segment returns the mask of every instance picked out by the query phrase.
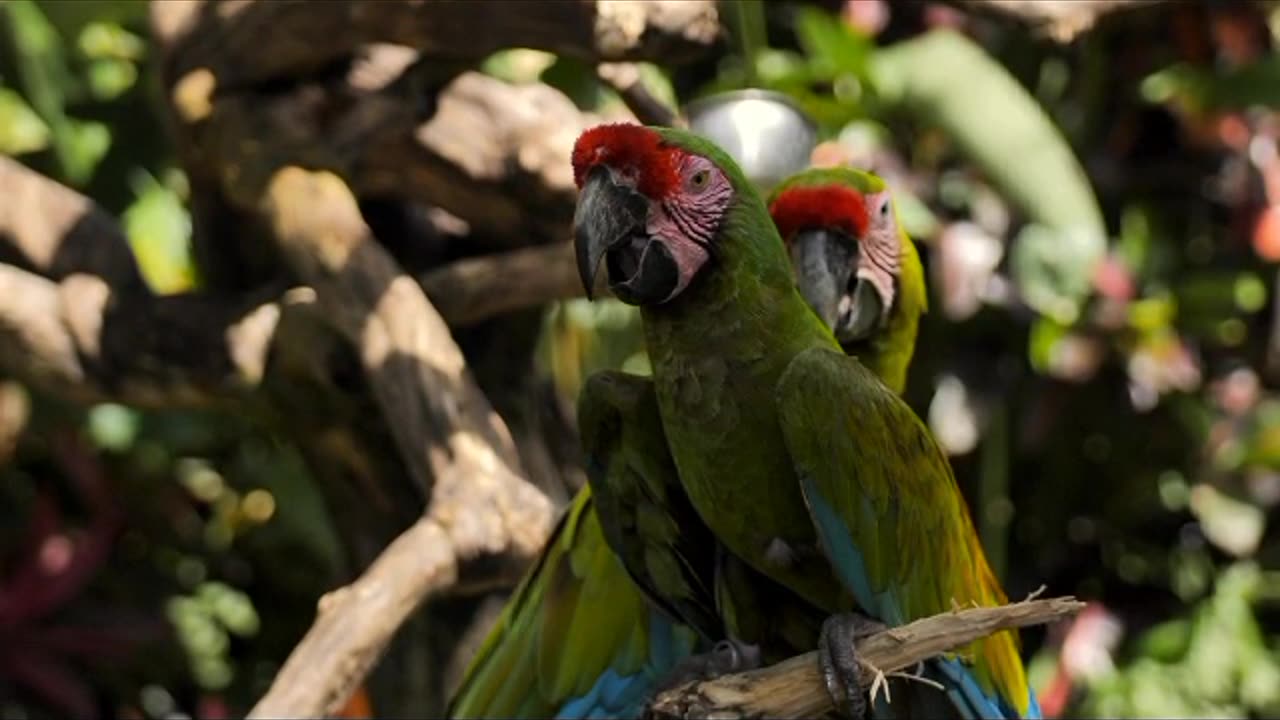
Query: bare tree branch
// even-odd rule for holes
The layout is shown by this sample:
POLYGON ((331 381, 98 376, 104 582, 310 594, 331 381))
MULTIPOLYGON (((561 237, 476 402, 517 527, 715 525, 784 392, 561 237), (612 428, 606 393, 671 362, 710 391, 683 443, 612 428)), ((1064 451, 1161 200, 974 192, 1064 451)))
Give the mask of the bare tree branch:
POLYGON ((634 63, 601 63, 597 69, 599 77, 617 92, 627 106, 641 123, 648 125, 682 126, 686 123, 679 113, 654 95, 644 81, 639 66, 634 63))
POLYGON ((659 59, 668 63, 685 60, 708 50, 720 34, 715 3, 710 0, 641 0, 633 2, 486 0, 481 13, 473 3, 448 0, 313 3, 299 0, 254 0, 236 3, 180 4, 153 12, 153 24, 159 37, 171 46, 172 72, 175 79, 200 67, 211 71, 220 90, 238 89, 278 78, 307 76, 351 54, 363 44, 390 43, 412 47, 436 58, 477 60, 506 47, 528 47, 591 60, 659 59))
MULTIPOLYGON (((818 717, 835 710, 820 675, 817 652, 798 656, 766 668, 683 685, 662 693, 649 704, 649 715, 655 718, 714 718, 726 720, 737 718, 795 718, 818 717)), ((922 660, 961 648, 973 641, 1005 629, 1048 623, 1079 612, 1086 605, 1070 597, 1032 600, 996 607, 968 608, 929 617, 873 635, 857 644, 858 654, 864 665, 860 681, 871 688, 879 673, 888 674, 912 667, 922 660)))
MULTIPOLYGON (((566 242, 464 259, 427 272, 420 278, 423 287, 439 311, 452 325, 463 326, 475 323, 500 314, 543 305, 551 301, 579 297, 584 295, 571 245, 566 242)), ((607 285, 602 274, 597 280, 595 291, 598 296, 608 295, 607 285)))
POLYGON ((283 667, 269 691, 252 711, 251 717, 312 716, 335 712, 370 669, 399 625, 428 595, 446 590, 455 583, 460 563, 484 555, 530 557, 539 550, 550 528, 551 508, 545 497, 520 477, 515 451, 505 426, 473 383, 446 325, 411 278, 404 274, 374 240, 345 184, 333 174, 286 167, 274 175, 262 207, 293 269, 315 288, 319 303, 330 323, 357 347, 375 396, 415 477, 432 490, 426 517, 390 546, 358 582, 322 604, 317 621, 283 667))
POLYGON ((1081 34, 1088 31, 1102 18, 1113 13, 1156 3, 1163 0, 952 0, 952 4, 966 10, 978 9, 991 11, 1023 21, 1042 31, 1059 43, 1069 43, 1081 34))
POLYGON ((94 206, 91 200, 56 182, 30 170, 11 158, 0 156, 0 187, 3 191, 0 207, 0 262, 9 262, 33 269, 46 277, 59 280, 73 273, 88 273, 102 277, 120 289, 143 290, 144 286, 123 233, 113 218, 94 206))
MULTIPOLYGON (((0 256, 13 256, 35 271, 0 263, 0 366, 63 397, 82 402, 114 400, 152 408, 245 400, 245 394, 259 387, 269 369, 269 357, 277 360, 274 372, 291 372, 301 360, 299 345, 315 356, 324 341, 311 328, 324 323, 312 290, 300 287, 283 294, 269 288, 250 295, 202 294, 154 296, 142 286, 120 226, 85 197, 8 159, 0 158, 0 180, 14 193, 0 203, 0 256), (22 207, 43 209, 38 213, 21 213, 9 198, 20 198, 22 207), (117 279, 113 282, 89 271, 103 268, 117 279), (280 343, 280 331, 296 342, 280 343)), ((469 325, 503 314, 583 294, 568 240, 559 243, 463 259, 428 271, 418 279, 444 319, 452 326, 469 325)), ((608 293, 601 281, 596 293, 608 293)))

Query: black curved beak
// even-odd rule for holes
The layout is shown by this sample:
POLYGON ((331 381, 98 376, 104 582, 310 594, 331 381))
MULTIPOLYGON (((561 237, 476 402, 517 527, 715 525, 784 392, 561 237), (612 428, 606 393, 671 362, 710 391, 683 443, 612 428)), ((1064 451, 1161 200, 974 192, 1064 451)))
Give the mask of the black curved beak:
POLYGON ((592 300, 595 279, 602 261, 609 250, 622 245, 638 235, 643 235, 648 211, 648 200, 634 188, 615 182, 611 171, 606 166, 598 165, 590 171, 580 193, 574 217, 574 240, 578 271, 587 297, 592 300))
POLYGON ((858 260, 858 245, 842 233, 817 228, 796 233, 790 248, 791 258, 799 290, 806 301, 833 332, 838 341, 845 345, 867 338, 880 327, 884 303, 872 283, 853 276, 858 260))
POLYGON ((791 259, 799 290, 804 298, 829 328, 835 329, 839 318, 841 299, 846 294, 856 258, 856 247, 852 240, 841 234, 821 229, 802 230, 794 236, 790 249, 791 259))
POLYGON ((619 300, 632 305, 650 305, 662 303, 671 297, 679 282, 679 267, 666 244, 650 237, 646 229, 650 201, 629 185, 616 182, 610 169, 601 164, 590 171, 581 191, 574 218, 574 239, 578 271, 588 298, 592 299, 595 279, 602 261, 606 263, 610 289, 619 300))

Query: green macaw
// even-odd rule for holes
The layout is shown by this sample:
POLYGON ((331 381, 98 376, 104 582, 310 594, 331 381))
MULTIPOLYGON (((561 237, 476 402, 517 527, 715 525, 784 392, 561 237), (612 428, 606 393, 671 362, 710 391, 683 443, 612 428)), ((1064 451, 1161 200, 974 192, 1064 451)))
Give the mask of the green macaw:
MULTIPOLYGON (((889 626, 962 606, 1003 604, 1005 596, 987 563, 949 465, 935 441, 908 405, 858 360, 845 356, 825 317, 851 337, 889 319, 901 270, 900 236, 888 192, 863 193, 855 287, 806 288, 812 308, 791 274, 787 250, 762 201, 730 158, 712 144, 680 130, 608 124, 586 131, 574 147, 573 166, 580 193, 573 234, 584 288, 589 288, 603 263, 614 296, 641 309, 659 415, 680 482, 694 509, 730 555, 830 616, 822 625, 819 644, 828 691, 854 716, 865 708, 851 639, 864 630, 856 621, 859 612, 889 626)), ((944 698, 961 717, 1038 717, 1039 709, 1025 679, 1015 632, 1005 631, 974 643, 966 653, 930 661, 924 673, 945 687, 945 696, 917 683, 910 695, 933 712, 944 698)), ((743 636, 732 612, 721 612, 731 636, 743 636)), ((792 244, 792 255, 819 257, 792 244)), ((718 605, 733 594, 716 587, 718 605)))
MULTIPOLYGON (((634 438, 645 437, 645 452, 652 457, 666 445, 650 379, 607 370, 592 375, 585 384, 579 400, 579 418, 590 478, 606 539, 636 581, 654 600, 697 628, 723 631, 712 617, 717 612, 732 616, 738 642, 764 647, 771 661, 811 648, 820 632, 823 613, 744 565, 706 538, 710 535, 686 496, 674 471, 659 473, 607 472, 625 449, 641 446, 634 438), (715 582, 716 567, 722 576, 715 582)), ((903 392, 920 316, 928 307, 923 269, 912 242, 891 216, 869 224, 865 198, 887 190, 880 177, 849 168, 803 170, 774 188, 768 210, 788 249, 801 294, 836 333, 845 351, 863 361, 895 394, 903 392), (878 224, 893 225, 894 252, 899 256, 883 300, 862 266, 861 238, 879 233, 878 224)), ((727 650, 743 653, 747 648, 733 644, 727 650)))
MULTIPOLYGON (((473 662, 451 704, 450 717, 636 715, 641 701, 660 686, 681 680, 681 661, 725 634, 717 613, 713 582, 717 546, 680 487, 662 430, 652 383, 637 376, 604 371, 589 378, 580 397, 578 418, 593 488, 582 488, 539 560, 516 591, 473 662), (627 572, 665 614, 655 614, 627 579, 627 572), (623 562, 611 561, 600 553, 601 531, 623 562), (590 621, 590 632, 565 637, 562 631, 590 621), (553 609, 545 599, 554 593, 561 605, 553 609), (649 637, 665 638, 653 647, 646 645, 649 637)), ((726 563, 722 557, 722 587, 752 586, 755 592, 733 591, 737 602, 725 610, 739 613, 743 635, 766 647, 811 647, 822 621, 813 607, 787 613, 765 612, 800 600, 738 562, 726 563), (748 599, 762 607, 744 607, 748 599)), ((904 234, 900 296, 884 323, 867 326, 861 336, 850 336, 849 352, 858 352, 899 393, 904 385, 920 311, 924 309, 924 276, 913 246, 904 234)), ((796 216, 797 203, 828 186, 864 191, 881 186, 878 178, 849 169, 804 171, 777 188, 773 198, 784 222, 805 221, 796 216)), ((809 224, 795 234, 798 246, 810 250, 829 242, 856 248, 856 237, 847 231, 857 216, 840 217, 847 204, 833 205, 821 225, 809 224)), ((688 672, 707 674, 755 664, 750 649, 731 644, 718 646, 710 661, 692 662, 688 672)), ((832 267, 824 274, 811 267, 800 278, 801 288, 820 287, 831 281, 849 283, 855 252, 844 267, 832 267)), ((796 250, 797 270, 806 255, 796 250)))

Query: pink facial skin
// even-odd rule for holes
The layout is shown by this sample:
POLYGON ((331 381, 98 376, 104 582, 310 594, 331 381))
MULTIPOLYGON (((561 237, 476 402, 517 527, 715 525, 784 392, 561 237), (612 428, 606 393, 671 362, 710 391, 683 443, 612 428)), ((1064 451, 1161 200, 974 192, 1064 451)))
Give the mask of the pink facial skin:
POLYGON ((678 267, 678 283, 670 295, 661 302, 667 302, 680 294, 689 284, 710 257, 710 245, 733 194, 732 187, 727 178, 711 161, 697 155, 682 155, 677 162, 677 172, 680 178, 679 188, 651 207, 647 230, 653 239, 663 243, 669 250, 678 267))
POLYGON ((860 251, 856 276, 867 281, 875 288, 881 299, 882 312, 887 315, 893 304, 895 292, 895 278, 899 275, 901 264, 901 249, 897 222, 892 209, 890 193, 886 190, 865 196, 868 212, 868 227, 866 235, 860 244, 860 251))

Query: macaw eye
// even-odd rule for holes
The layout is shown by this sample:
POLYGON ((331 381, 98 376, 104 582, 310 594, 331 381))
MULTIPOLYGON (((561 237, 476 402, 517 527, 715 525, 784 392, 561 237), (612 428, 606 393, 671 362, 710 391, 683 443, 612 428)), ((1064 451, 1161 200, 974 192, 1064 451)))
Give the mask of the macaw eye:
POLYGON ((702 169, 690 176, 689 181, 690 188, 694 190, 700 190, 704 188, 709 184, 710 178, 710 171, 706 169, 702 169))
POLYGON ((886 197, 880 206, 878 211, 881 218, 886 218, 889 216, 890 208, 890 203, 886 197))

